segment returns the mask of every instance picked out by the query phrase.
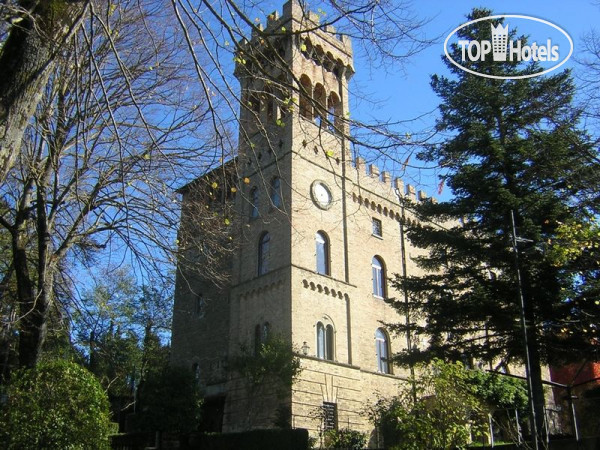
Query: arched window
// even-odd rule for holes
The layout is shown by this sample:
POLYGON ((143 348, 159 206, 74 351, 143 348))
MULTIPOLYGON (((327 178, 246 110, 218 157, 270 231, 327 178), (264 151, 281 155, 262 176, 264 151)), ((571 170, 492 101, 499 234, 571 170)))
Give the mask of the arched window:
POLYGON ((258 189, 256 186, 251 189, 250 194, 250 203, 251 201, 250 210, 250 218, 257 218, 258 216, 258 210, 259 196, 258 189))
POLYGON ((262 334, 261 338, 263 343, 268 341, 267 340, 269 339, 271 327, 269 322, 265 322, 262 327, 262 334))
POLYGON ((270 122, 277 118, 276 111, 276 104, 274 95, 272 89, 269 87, 265 87, 263 96, 266 106, 266 110, 267 120, 270 122))
POLYGON ((270 250, 269 252, 270 242, 270 236, 268 232, 264 232, 261 236, 259 241, 258 250, 258 263, 257 265, 258 269, 257 271, 258 275, 262 275, 268 272, 269 268, 270 250))
POLYGON ((300 115, 310 120, 313 118, 311 101, 312 97, 312 85, 309 77, 303 74, 300 78, 300 98, 299 105, 300 115))
POLYGON ((389 343, 389 338, 387 334, 384 329, 378 328, 375 335, 376 350, 377 364, 377 368, 378 372, 386 374, 391 374, 391 365, 389 359, 390 354, 389 343))
POLYGON ((317 124, 323 123, 326 113, 326 94, 324 86, 319 83, 315 85, 314 93, 315 109, 314 116, 316 120, 317 124))
POLYGON ((330 360, 334 360, 334 333, 333 326, 329 323, 326 327, 323 323, 319 322, 317 324, 317 357, 323 359, 330 360))
POLYGON ((330 257, 329 240, 327 236, 324 232, 320 231, 315 234, 316 250, 316 269, 317 273, 325 275, 330 275, 330 257))
POLYGON ((272 205, 277 208, 280 208, 282 203, 281 200, 281 178, 277 177, 272 178, 270 187, 271 191, 270 193, 272 205))
POLYGON ((257 355, 260 353, 263 344, 265 344, 269 338, 271 327, 269 322, 265 322, 262 326, 259 324, 256 325, 254 331, 254 354, 257 355))
POLYGON ((333 326, 329 324, 329 325, 326 326, 326 347, 327 351, 326 355, 326 359, 330 360, 334 360, 334 331, 333 326))
POLYGON ((373 288, 373 294, 378 297, 384 298, 386 293, 386 281, 385 266, 383 260, 377 256, 372 257, 372 266, 373 288))
POLYGON ((331 92, 328 99, 327 104, 327 113, 328 125, 331 131, 335 131, 335 128, 340 128, 341 124, 341 104, 337 95, 335 92, 331 92))

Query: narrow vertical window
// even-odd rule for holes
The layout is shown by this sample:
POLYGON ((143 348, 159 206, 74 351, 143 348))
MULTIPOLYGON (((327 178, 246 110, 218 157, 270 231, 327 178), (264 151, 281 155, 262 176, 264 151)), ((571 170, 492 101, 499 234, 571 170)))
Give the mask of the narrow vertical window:
POLYGON ((335 344, 334 331, 333 326, 329 324, 326 327, 323 323, 319 322, 317 324, 317 357, 322 359, 329 360, 334 360, 334 348, 335 344))
POLYGON ((327 106, 327 110, 328 126, 331 131, 335 132, 337 128, 341 128, 341 107, 339 99, 337 95, 333 91, 328 98, 327 106))
POLYGON ((334 360, 334 333, 333 326, 329 324, 330 325, 327 325, 325 330, 326 342, 326 352, 325 359, 330 360, 334 360))
POLYGON ((386 281, 385 272, 385 267, 382 259, 376 256, 372 260, 372 266, 373 288, 373 295, 381 298, 385 297, 385 285, 386 281))
POLYGON ((320 125, 324 123, 325 117, 327 113, 326 102, 327 104, 325 88, 321 83, 317 83, 313 92, 315 104, 314 112, 313 116, 315 119, 317 124, 320 125))
POLYGON ((250 203, 251 201, 250 210, 250 218, 257 218, 258 216, 258 208, 259 196, 258 189, 256 186, 251 189, 250 194, 250 203))
POLYGON ((317 322, 317 357, 320 358, 325 359, 326 350, 326 346, 325 327, 321 322, 317 322))
POLYGON ((265 322, 263 325, 262 330, 262 334, 261 338, 263 343, 266 343, 269 338, 270 332, 271 327, 269 322, 265 322))
POLYGON ((312 120, 313 116, 312 111, 312 84, 310 78, 306 75, 303 74, 300 78, 300 95, 299 108, 301 116, 307 119, 312 120))
POLYGON ((372 218, 372 233, 373 235, 378 237, 382 237, 382 221, 376 218, 372 218))
POLYGON ((270 236, 268 232, 264 232, 261 236, 259 241, 258 250, 258 269, 257 271, 258 275, 262 275, 268 272, 269 268, 269 261, 270 253, 269 249, 270 245, 270 236))
POLYGON ((277 208, 281 208, 281 179, 278 177, 274 177, 271 181, 271 201, 273 206, 277 208))
POLYGON ((330 275, 330 268, 329 245, 329 240, 327 236, 324 232, 318 231, 315 236, 316 248, 316 269, 317 273, 325 275, 330 275))
POLYGON ((377 368, 378 372, 386 374, 391 374, 389 356, 389 339, 386 332, 381 329, 377 329, 375 337, 376 346, 377 368))

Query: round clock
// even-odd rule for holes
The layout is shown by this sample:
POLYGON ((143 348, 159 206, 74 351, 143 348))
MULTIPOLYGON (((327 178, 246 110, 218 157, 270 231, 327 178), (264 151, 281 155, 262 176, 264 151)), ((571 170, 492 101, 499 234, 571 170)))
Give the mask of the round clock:
POLYGON ((329 188, 323 181, 317 180, 312 183, 311 188, 311 192, 313 200, 317 206, 323 209, 328 209, 331 205, 332 200, 332 196, 331 192, 329 188))

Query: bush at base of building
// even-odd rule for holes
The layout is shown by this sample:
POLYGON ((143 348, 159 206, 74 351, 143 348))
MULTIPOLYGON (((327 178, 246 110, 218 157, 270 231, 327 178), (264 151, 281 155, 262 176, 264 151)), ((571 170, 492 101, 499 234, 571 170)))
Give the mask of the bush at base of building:
POLYGON ((365 448, 367 441, 366 435, 360 432, 345 428, 347 429, 335 430, 328 430, 325 434, 325 449, 336 449, 359 450, 365 448))
POLYGON ((37 448, 85 449, 109 449, 108 436, 111 431, 109 416, 109 403, 105 392, 94 376, 84 368, 72 362, 58 360, 40 363, 35 369, 14 371, 7 392, 7 397, 0 416, 0 439, 6 449, 37 448))
POLYGON ((446 450, 464 448, 475 438, 487 430, 487 415, 483 402, 472 393, 469 383, 468 373, 460 363, 444 363, 436 359, 431 365, 417 368, 418 376, 413 382, 407 383, 396 397, 381 399, 369 413, 371 419, 382 433, 386 448, 397 450, 446 450))

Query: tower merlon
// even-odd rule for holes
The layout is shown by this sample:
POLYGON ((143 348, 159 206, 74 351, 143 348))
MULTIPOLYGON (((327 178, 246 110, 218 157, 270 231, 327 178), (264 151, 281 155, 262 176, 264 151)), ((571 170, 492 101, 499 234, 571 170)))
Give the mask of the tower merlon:
POLYGON ((396 177, 394 180, 393 185, 394 190, 398 193, 403 196, 405 195, 405 189, 403 180, 400 178, 396 177))
POLYGON ((365 167, 365 159, 359 156, 360 157, 356 157, 355 161, 355 165, 357 170, 359 173, 360 174, 364 173, 365 167))
POLYGON ((370 164, 369 167, 369 173, 372 177, 377 178, 379 178, 380 172, 379 168, 378 166, 374 164, 370 164))
POLYGON ((406 197, 413 201, 416 201, 416 190, 414 186, 409 184, 407 184, 406 187, 406 197))

